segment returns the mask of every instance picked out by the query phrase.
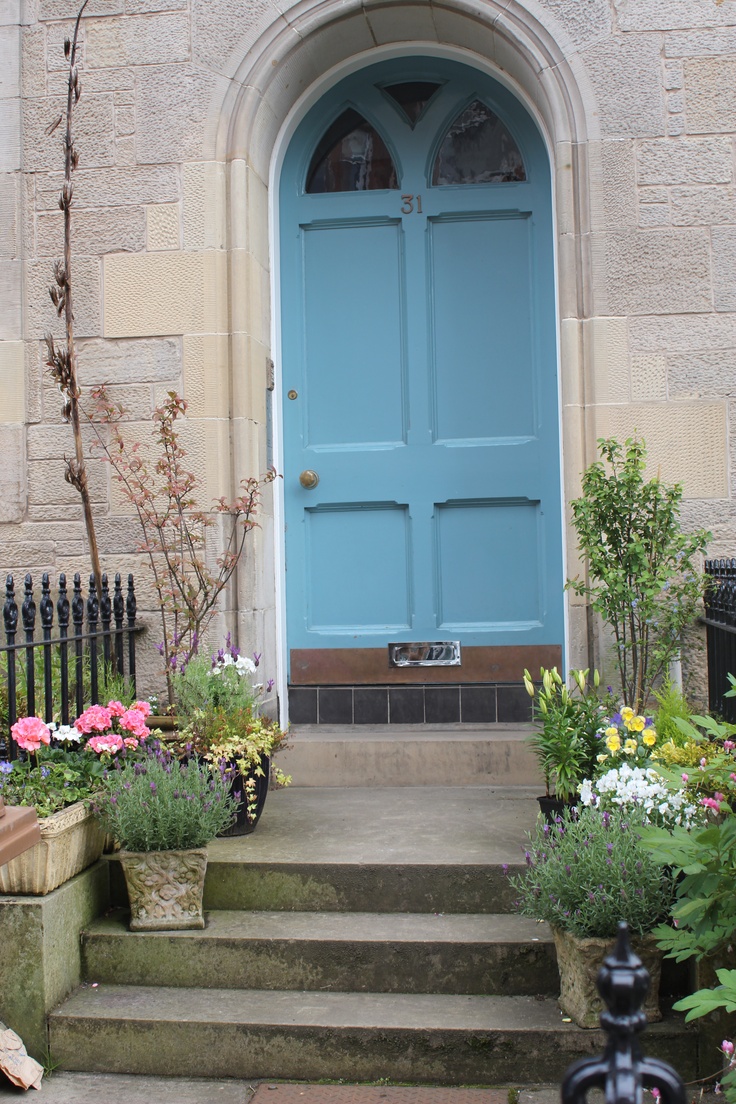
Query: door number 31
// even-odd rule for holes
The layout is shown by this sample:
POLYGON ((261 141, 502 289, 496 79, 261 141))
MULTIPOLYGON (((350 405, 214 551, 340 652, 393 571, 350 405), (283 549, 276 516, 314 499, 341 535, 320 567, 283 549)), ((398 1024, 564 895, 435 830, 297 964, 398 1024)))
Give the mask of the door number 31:
POLYGON ((407 215, 415 212, 421 214, 422 214, 422 195, 406 194, 401 195, 403 202, 401 209, 401 213, 407 215))

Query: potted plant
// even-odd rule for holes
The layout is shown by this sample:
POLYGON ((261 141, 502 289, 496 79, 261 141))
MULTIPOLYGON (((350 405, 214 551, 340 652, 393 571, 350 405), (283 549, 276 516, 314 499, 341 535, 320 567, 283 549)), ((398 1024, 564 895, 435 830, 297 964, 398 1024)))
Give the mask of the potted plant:
POLYGON ((596 986, 598 968, 616 938, 620 921, 628 922, 633 948, 650 973, 651 987, 644 1009, 650 1022, 661 1018, 657 1001, 662 958, 650 933, 667 914, 673 897, 672 875, 656 862, 644 844, 635 819, 618 811, 585 810, 581 812, 568 811, 553 825, 543 824, 530 839, 524 872, 511 878, 518 895, 516 906, 521 914, 549 922, 553 930, 561 984, 560 1006, 580 1027, 597 1027, 603 1004, 596 986))
POLYGON ((246 834, 254 830, 265 805, 271 773, 278 785, 288 785, 291 780, 270 760, 286 738, 277 723, 261 715, 259 707, 263 687, 251 683, 261 657, 243 657, 227 638, 226 647, 211 658, 201 655, 194 656, 174 675, 173 682, 177 707, 178 730, 174 743, 181 756, 193 754, 210 763, 223 764, 231 772, 233 793, 238 804, 236 820, 223 834, 230 835, 246 834))
POLYGON ((542 811, 551 822, 576 795, 580 783, 587 777, 591 777, 597 765, 597 757, 600 751, 600 733, 602 710, 597 693, 599 682, 598 672, 594 672, 592 688, 588 686, 588 670, 571 671, 572 689, 568 688, 556 668, 541 669, 541 687, 535 687, 528 670, 524 670, 524 681, 527 691, 534 701, 534 717, 537 729, 530 741, 545 781, 545 794, 538 799, 542 811))
POLYGON ((96 810, 104 828, 111 833, 121 848, 119 855, 125 878, 131 910, 130 931, 148 931, 200 929, 204 927, 202 905, 207 859, 207 843, 230 824, 235 814, 235 803, 230 794, 228 780, 220 770, 195 758, 182 762, 155 742, 142 762, 118 762, 106 774, 103 792, 96 810))

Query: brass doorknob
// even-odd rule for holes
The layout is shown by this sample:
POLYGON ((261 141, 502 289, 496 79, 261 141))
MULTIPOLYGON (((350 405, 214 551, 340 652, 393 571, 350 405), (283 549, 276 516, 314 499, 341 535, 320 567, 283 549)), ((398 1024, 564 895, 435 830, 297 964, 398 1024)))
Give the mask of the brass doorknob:
POLYGON ((302 471, 299 477, 299 481, 302 487, 306 489, 314 489, 319 482, 319 475, 313 470, 307 469, 302 471))

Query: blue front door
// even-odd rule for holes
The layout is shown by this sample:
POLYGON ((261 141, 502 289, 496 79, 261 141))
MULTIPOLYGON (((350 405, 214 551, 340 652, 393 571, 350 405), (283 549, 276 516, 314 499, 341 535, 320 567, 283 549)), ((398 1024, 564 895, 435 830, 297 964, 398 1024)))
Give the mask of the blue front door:
POLYGON ((463 647, 562 644, 563 624, 558 392, 549 162, 540 134, 519 101, 491 78, 457 62, 412 58, 373 65, 338 84, 302 121, 287 151, 281 178, 282 355, 287 634, 289 650, 384 649, 389 641, 460 640, 463 647))

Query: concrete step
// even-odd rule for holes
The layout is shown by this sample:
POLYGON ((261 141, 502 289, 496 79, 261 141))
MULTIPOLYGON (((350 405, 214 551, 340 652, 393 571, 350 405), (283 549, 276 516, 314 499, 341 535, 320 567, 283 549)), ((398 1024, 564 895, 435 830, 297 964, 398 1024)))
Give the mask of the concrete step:
MULTIPOLYGON (((397 788, 310 788, 278 790, 270 794, 261 820, 253 835, 212 841, 208 848, 209 859, 205 891, 205 907, 209 910, 407 912, 477 913, 510 911, 514 896, 502 871, 502 864, 522 863, 524 833, 534 825, 538 811, 533 789, 480 787, 448 788, 437 786, 397 788)), ((116 858, 110 857, 114 904, 124 907, 128 901, 116 858)))
POLYGON ((553 940, 548 927, 522 917, 499 915, 382 914, 313 912, 307 913, 216 911, 208 913, 205 931, 158 933, 128 933, 125 911, 95 921, 82 936, 84 976, 101 983, 216 988, 226 979, 229 988, 360 992, 555 995, 559 987, 553 940))
MULTIPOLYGON (((572 1060, 602 1052, 605 1037, 599 1030, 582 1031, 563 1021, 555 1000, 530 997, 241 990, 230 989, 148 988, 101 984, 76 991, 49 1019, 49 1050, 64 1069, 182 1076, 369 1081, 387 1077, 397 1081, 464 1084, 537 1083, 559 1080, 572 1060)), ((645 1053, 672 1061, 687 1081, 695 1075, 696 1030, 669 1019, 649 1028, 644 1041, 645 1053)))
POLYGON ((528 742, 533 726, 519 723, 487 725, 449 725, 439 728, 423 725, 336 726, 330 725, 295 725, 289 732, 289 747, 279 753, 278 764, 288 774, 292 775, 294 785, 305 787, 384 787, 435 786, 440 779, 446 787, 486 785, 491 786, 540 786, 541 776, 528 742))

